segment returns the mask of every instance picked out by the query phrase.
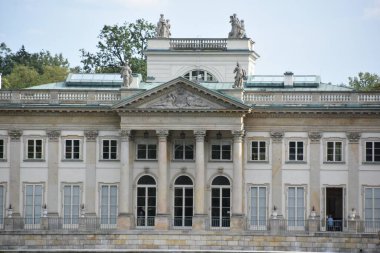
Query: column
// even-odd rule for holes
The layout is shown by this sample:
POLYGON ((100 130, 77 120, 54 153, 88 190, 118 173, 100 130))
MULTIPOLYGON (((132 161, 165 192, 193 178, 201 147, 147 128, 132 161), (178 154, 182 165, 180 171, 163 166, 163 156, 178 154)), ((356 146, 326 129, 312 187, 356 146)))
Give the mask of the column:
POLYGON ((120 170, 120 184, 118 196, 119 196, 119 206, 118 229, 129 229, 133 227, 133 223, 131 205, 132 201, 131 194, 131 185, 132 187, 131 181, 130 150, 130 144, 131 130, 121 130, 120 133, 121 140, 120 161, 121 165, 120 170))
MULTIPOLYGON (((360 191, 359 180, 359 142, 361 134, 357 132, 348 132, 346 134, 348 141, 348 152, 347 156, 348 174, 348 179, 347 194, 348 198, 347 203, 347 207, 349 211, 348 213, 346 213, 347 218, 349 214, 352 209, 355 209, 357 213, 359 210, 359 195, 360 191)), ((360 218, 359 213, 354 218, 360 218)))
POLYGON ((194 205, 195 203, 193 222, 193 229, 198 230, 204 230, 206 222, 207 216, 205 208, 205 173, 204 142, 206 131, 204 130, 196 130, 194 133, 196 142, 195 167, 195 198, 194 205))
POLYGON ((239 230, 244 229, 243 201, 243 154, 242 139, 244 134, 244 130, 240 130, 236 131, 231 131, 234 137, 233 148, 233 177, 232 200, 232 210, 231 225, 231 229, 239 230))
POLYGON ((320 168, 321 164, 320 155, 320 140, 322 136, 320 132, 309 132, 310 146, 310 172, 309 176, 310 190, 310 210, 314 208, 317 215, 319 216, 320 212, 320 168))
POLYGON ((272 210, 275 205, 277 209, 278 216, 282 217, 282 198, 283 194, 282 187, 283 189, 282 182, 282 165, 283 161, 282 160, 283 152, 282 148, 283 146, 282 142, 283 136, 283 132, 272 132, 270 133, 272 140, 272 195, 272 210))
POLYGON ((96 205, 95 207, 96 199, 96 144, 96 140, 98 135, 98 131, 94 130, 87 130, 84 132, 86 139, 86 174, 85 191, 85 195, 86 199, 85 204, 86 216, 96 216, 96 205))
POLYGON ((59 173, 58 169, 59 149, 59 144, 60 130, 47 130, 48 144, 47 146, 48 154, 47 158, 48 160, 48 171, 47 194, 47 203, 48 213, 49 217, 54 216, 59 216, 59 208, 60 206, 58 202, 59 190, 59 173))
POLYGON ((163 230, 167 230, 169 227, 168 201, 168 172, 167 149, 167 142, 168 130, 157 130, 156 133, 158 137, 158 182, 157 214, 155 221, 155 225, 156 229, 163 230))
POLYGON ((20 139, 22 135, 22 130, 9 130, 8 133, 10 137, 10 155, 9 153, 10 161, 10 169, 9 198, 9 202, 12 206, 13 210, 13 217, 20 217, 20 194, 21 190, 20 173, 20 166, 21 152, 20 152, 22 148, 20 139))

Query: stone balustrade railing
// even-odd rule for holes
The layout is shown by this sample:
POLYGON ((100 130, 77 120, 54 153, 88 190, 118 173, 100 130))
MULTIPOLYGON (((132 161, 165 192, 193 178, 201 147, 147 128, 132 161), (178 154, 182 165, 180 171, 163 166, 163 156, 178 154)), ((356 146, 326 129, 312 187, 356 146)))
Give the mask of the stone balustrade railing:
POLYGON ((226 50, 227 48, 227 39, 209 39, 203 38, 201 39, 170 39, 170 49, 181 50, 192 50, 196 49, 215 50, 226 50))
POLYGON ((303 92, 268 92, 270 91, 262 92, 246 92, 244 95, 244 99, 245 103, 250 104, 262 105, 281 104, 295 104, 299 105, 308 104, 319 104, 323 105, 344 104, 380 104, 380 92, 374 93, 362 93, 346 92, 348 93, 340 92, 311 92, 307 93, 303 92))

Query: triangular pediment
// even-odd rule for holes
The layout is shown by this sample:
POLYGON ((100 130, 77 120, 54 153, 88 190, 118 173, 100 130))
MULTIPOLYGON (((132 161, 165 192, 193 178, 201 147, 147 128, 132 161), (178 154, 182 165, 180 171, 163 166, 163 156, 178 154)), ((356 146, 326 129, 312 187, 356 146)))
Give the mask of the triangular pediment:
POLYGON ((236 111, 249 110, 249 107, 240 102, 235 99, 226 96, 216 91, 208 89, 200 85, 180 77, 149 90, 143 92, 130 98, 126 98, 113 106, 114 109, 141 111, 192 111, 196 110, 207 111, 236 111))

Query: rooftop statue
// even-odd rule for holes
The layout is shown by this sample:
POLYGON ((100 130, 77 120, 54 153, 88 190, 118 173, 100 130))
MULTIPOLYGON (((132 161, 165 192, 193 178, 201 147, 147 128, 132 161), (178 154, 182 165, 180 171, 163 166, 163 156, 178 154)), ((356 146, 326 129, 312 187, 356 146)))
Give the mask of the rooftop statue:
POLYGON ((236 14, 232 14, 234 15, 230 16, 230 22, 232 27, 231 28, 231 32, 229 32, 228 38, 246 38, 244 20, 241 20, 241 21, 238 19, 236 14))
POLYGON ((127 60, 124 66, 122 66, 121 72, 121 76, 123 79, 123 87, 129 87, 132 82, 133 78, 132 75, 132 71, 129 65, 127 60))
POLYGON ((156 38, 170 38, 171 34, 170 30, 171 26, 169 22, 171 21, 168 19, 165 20, 164 15, 165 14, 160 14, 160 18, 157 24, 156 31, 156 38))
POLYGON ((243 81, 246 76, 246 71, 240 67, 240 65, 237 61, 237 64, 235 68, 233 73, 235 73, 235 81, 233 87, 234 88, 242 88, 243 86, 243 81))

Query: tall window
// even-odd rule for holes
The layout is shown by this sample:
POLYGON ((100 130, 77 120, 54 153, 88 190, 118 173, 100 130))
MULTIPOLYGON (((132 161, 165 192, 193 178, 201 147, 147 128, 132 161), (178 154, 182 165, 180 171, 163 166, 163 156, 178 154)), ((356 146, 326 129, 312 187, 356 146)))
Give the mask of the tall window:
POLYGON ((65 140, 65 151, 64 155, 65 159, 77 160, 80 159, 80 140, 76 140, 70 139, 69 140, 65 140))
POLYGON ((342 146, 343 146, 341 141, 330 141, 328 142, 327 143, 327 161, 330 162, 341 162, 343 159, 342 153, 343 151, 342 146))
POLYGON ((27 158, 30 159, 42 159, 42 145, 43 141, 40 139, 31 139, 27 140, 27 158))
POLYGON ((251 187, 251 211, 250 222, 251 226, 254 226, 254 228, 258 228, 260 226, 266 226, 267 214, 267 188, 264 186, 253 186, 255 187, 251 187))
POLYGON ((102 185, 101 188, 101 208, 100 212, 101 216, 101 224, 116 224, 117 218, 117 198, 118 190, 116 185, 102 185))
POLYGON ((304 142, 300 141, 289 141, 289 161, 303 161, 304 159, 304 142))
POLYGON ((40 184, 29 184, 25 185, 25 207, 24 205, 25 211, 24 215, 25 217, 25 224, 40 224, 40 221, 42 212, 43 190, 43 186, 40 184))
POLYGON ((0 139, 0 159, 5 159, 5 144, 4 139, 0 139))
POLYGON ((365 225, 366 229, 378 229, 380 224, 380 188, 365 188, 365 225))
POLYGON ((380 142, 376 141, 368 141, 370 142, 366 142, 366 162, 380 162, 380 142))
POLYGON ((194 144, 192 140, 175 140, 174 147, 174 159, 177 160, 193 160, 194 158, 194 144))
POLYGON ((217 80, 212 74, 204 70, 199 70, 199 69, 197 70, 193 70, 185 74, 183 77, 189 80, 194 81, 201 81, 212 82, 216 82, 217 80))
POLYGON ((180 176, 175 180, 174 195, 174 226, 186 226, 192 227, 193 205, 193 182, 189 177, 185 176, 180 176))
POLYGON ((142 144, 137 144, 137 159, 146 160, 153 160, 157 159, 157 145, 155 144, 144 144, 140 143, 142 144))
POLYGON ((254 161, 263 161, 267 160, 266 153, 266 142, 264 141, 252 141, 251 146, 251 160, 254 161))
POLYGON ((305 214, 305 191, 304 187, 288 187, 287 201, 288 217, 288 225, 291 226, 295 226, 302 227, 304 226, 305 214))
POLYGON ((65 185, 64 188, 63 204, 63 208, 64 224, 78 224, 79 222, 80 208, 80 186, 78 185, 65 185))
POLYGON ((137 211, 136 209, 137 217, 137 227, 150 227, 155 225, 156 207, 156 182, 153 177, 147 175, 142 177, 138 180, 137 193, 137 211))
POLYGON ((230 227, 230 200, 231 196, 230 183, 226 177, 222 176, 218 176, 212 181, 211 198, 211 227, 230 227))
POLYGON ((212 142, 211 149, 211 159, 214 160, 231 160, 231 156, 232 150, 231 145, 231 141, 227 140, 215 140, 212 142))
POLYGON ((5 204, 5 189, 4 185, 0 185, 0 228, 2 228, 4 224, 4 220, 5 204))
POLYGON ((117 158, 117 140, 102 140, 102 159, 105 160, 116 160, 117 158))

